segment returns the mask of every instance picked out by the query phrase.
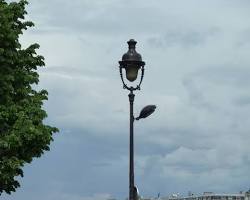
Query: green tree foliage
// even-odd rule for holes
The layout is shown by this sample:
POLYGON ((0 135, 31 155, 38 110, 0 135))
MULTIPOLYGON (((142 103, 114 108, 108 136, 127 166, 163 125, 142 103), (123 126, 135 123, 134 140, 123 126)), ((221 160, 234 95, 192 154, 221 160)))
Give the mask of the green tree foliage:
POLYGON ((39 76, 36 71, 38 67, 44 66, 44 58, 36 54, 36 50, 40 45, 34 44, 23 50, 19 41, 19 36, 22 35, 24 30, 34 25, 32 22, 23 20, 26 13, 25 8, 27 1, 23 0, 16 2, 7 3, 5 0, 0 0, 0 193, 5 192, 9 194, 16 189, 20 185, 16 178, 23 175, 22 167, 27 163, 30 163, 34 157, 40 157, 44 151, 49 150, 49 144, 53 139, 52 134, 58 131, 57 128, 46 125, 42 122, 46 116, 46 112, 42 109, 43 101, 47 99, 47 90, 37 91, 31 86, 39 83, 39 76))

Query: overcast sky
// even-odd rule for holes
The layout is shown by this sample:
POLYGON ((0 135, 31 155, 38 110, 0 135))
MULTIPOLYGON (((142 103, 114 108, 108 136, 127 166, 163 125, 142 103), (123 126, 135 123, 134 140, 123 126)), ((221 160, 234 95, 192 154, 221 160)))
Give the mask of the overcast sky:
POLYGON ((125 199, 128 195, 128 176, 129 114, 128 91, 123 89, 118 70, 118 62, 127 50, 127 41, 132 38, 138 41, 137 50, 146 62, 146 69, 141 91, 136 92, 135 103, 136 116, 143 106, 149 104, 157 104, 157 111, 148 118, 135 123, 135 182, 142 196, 153 197, 160 192, 163 197, 177 192, 186 196, 189 190, 198 195, 205 191, 221 193, 237 193, 241 190, 246 191, 250 186, 250 11, 250 0, 244 0, 135 0, 32 0, 27 8, 28 12, 27 19, 34 21, 37 27, 27 30, 21 40, 24 48, 35 41, 42 46, 38 52, 46 58, 46 67, 39 70, 40 78, 39 88, 46 88, 49 93, 49 98, 44 107, 49 115, 45 123, 58 127, 61 131, 54 136, 54 141, 51 145, 51 151, 46 153, 40 158, 25 166, 20 188, 11 196, 3 195, 3 199, 12 200, 101 200, 111 197, 125 199))

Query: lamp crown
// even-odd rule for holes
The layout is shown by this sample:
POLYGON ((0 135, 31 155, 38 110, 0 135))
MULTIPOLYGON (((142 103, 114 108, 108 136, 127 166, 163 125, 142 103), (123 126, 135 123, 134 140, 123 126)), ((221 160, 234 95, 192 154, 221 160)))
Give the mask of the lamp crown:
POLYGON ((133 39, 131 39, 126 43, 128 43, 129 49, 135 49, 135 46, 136 44, 138 42, 133 39))
POLYGON ((122 61, 130 61, 141 62, 142 60, 142 58, 140 54, 136 52, 135 47, 136 49, 136 43, 137 43, 134 39, 130 39, 127 43, 128 43, 128 52, 123 55, 122 57, 122 61))

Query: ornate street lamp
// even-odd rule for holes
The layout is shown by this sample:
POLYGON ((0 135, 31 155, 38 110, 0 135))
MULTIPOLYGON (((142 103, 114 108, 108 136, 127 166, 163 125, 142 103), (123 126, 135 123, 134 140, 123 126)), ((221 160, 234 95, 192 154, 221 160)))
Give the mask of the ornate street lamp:
POLYGON ((145 63, 146 62, 142 61, 142 58, 140 54, 136 52, 135 47, 137 42, 132 39, 127 42, 128 44, 128 52, 123 55, 121 61, 119 61, 120 67, 119 65, 121 79, 123 84, 123 88, 129 90, 130 92, 128 96, 129 96, 130 108, 130 151, 129 156, 130 154, 129 163, 129 200, 136 200, 137 198, 137 188, 135 187, 134 180, 134 119, 138 120, 142 118, 146 118, 148 116, 153 113, 156 107, 155 105, 149 105, 143 108, 141 112, 140 113, 139 117, 135 118, 134 117, 133 111, 134 95, 133 91, 138 90, 140 90, 140 88, 144 75, 144 69, 145 63), (138 85, 134 86, 130 86, 126 84, 124 80, 123 75, 124 69, 126 73, 126 78, 129 82, 133 82, 137 79, 138 75, 138 72, 141 71, 140 80, 138 85))

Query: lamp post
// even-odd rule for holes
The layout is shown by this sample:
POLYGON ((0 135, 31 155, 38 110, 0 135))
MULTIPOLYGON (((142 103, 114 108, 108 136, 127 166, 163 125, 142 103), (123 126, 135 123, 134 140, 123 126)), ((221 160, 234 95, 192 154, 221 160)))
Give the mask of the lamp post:
POLYGON ((128 96, 129 97, 130 109, 130 129, 129 162, 129 200, 136 200, 137 198, 137 188, 135 187, 134 180, 134 123, 135 119, 138 120, 146 117, 153 113, 156 107, 157 106, 151 105, 147 106, 143 108, 141 112, 139 117, 135 118, 134 117, 133 109, 134 99, 135 96, 133 92, 140 89, 141 84, 144 76, 144 69, 145 63, 146 62, 142 61, 142 58, 140 54, 136 52, 135 47, 137 42, 132 39, 127 42, 128 44, 128 52, 123 55, 121 61, 119 61, 120 67, 119 65, 121 79, 123 84, 123 88, 129 90, 130 92, 128 96), (141 71, 141 74, 139 84, 135 86, 128 86, 125 82, 123 77, 123 73, 124 69, 126 73, 126 78, 129 82, 133 82, 137 79, 138 75, 138 71, 141 71))

